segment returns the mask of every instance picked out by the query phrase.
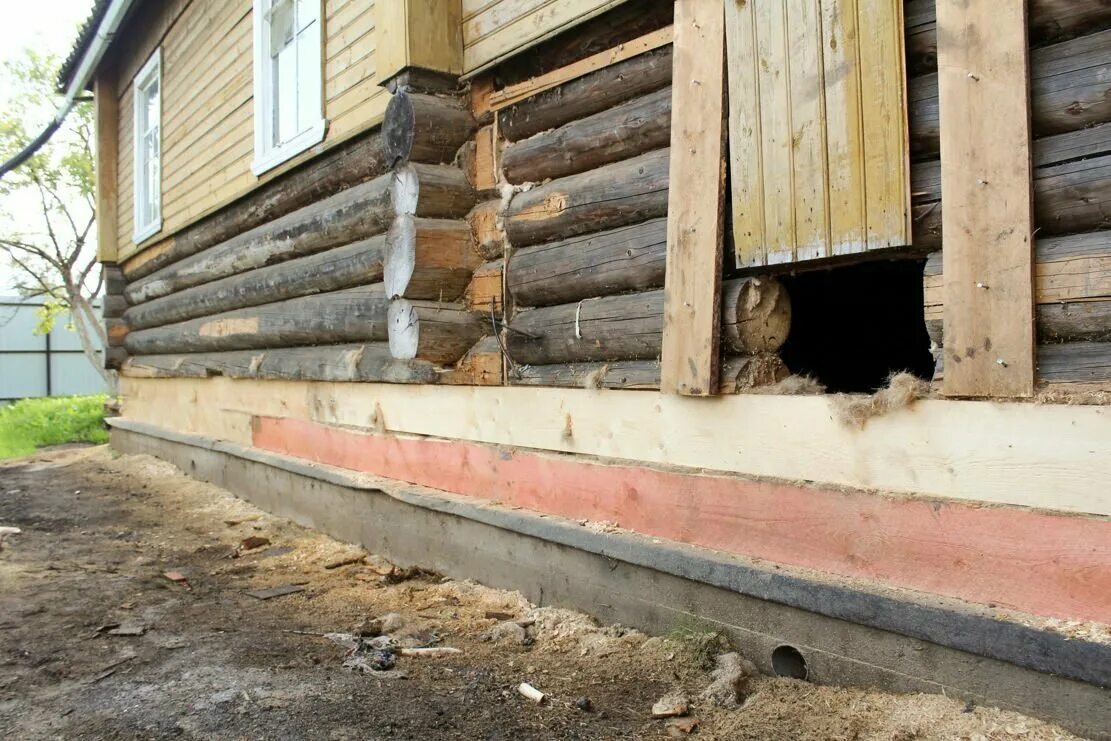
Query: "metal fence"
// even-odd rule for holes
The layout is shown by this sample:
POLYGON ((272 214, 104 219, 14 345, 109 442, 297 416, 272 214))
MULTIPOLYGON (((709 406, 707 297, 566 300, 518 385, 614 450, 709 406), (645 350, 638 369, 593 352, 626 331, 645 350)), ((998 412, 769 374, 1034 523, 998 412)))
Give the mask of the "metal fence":
MULTIPOLYGON (((16 297, 0 297, 0 405, 22 398, 102 393, 107 389, 97 371, 84 356, 77 333, 66 326, 71 322, 68 314, 59 315, 50 334, 37 335, 34 331, 39 322, 37 311, 42 305, 42 300, 16 297)), ((95 301, 94 305, 98 310, 101 304, 95 301)))

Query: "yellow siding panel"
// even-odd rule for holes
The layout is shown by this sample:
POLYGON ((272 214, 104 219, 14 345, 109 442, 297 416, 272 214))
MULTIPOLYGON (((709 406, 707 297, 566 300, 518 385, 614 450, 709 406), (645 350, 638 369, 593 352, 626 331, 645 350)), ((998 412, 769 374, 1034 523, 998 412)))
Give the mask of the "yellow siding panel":
POLYGON ((495 0, 489 3, 478 0, 463 0, 463 20, 464 70, 470 72, 539 41, 557 32, 619 4, 625 0, 495 0))
POLYGON ((325 115, 330 121, 325 142, 259 178, 251 173, 254 139, 252 0, 175 0, 149 10, 140 25, 151 36, 128 44, 130 51, 121 66, 119 122, 118 229, 121 257, 130 256, 232 201, 324 149, 380 122, 389 95, 376 83, 376 11, 374 4, 365 0, 324 0, 324 81, 325 115), (133 163, 131 77, 158 45, 163 51, 162 231, 140 246, 132 244, 133 163))
POLYGON ((734 240, 738 266, 747 266, 804 261, 910 243, 909 157, 901 0, 783 0, 774 2, 726 2, 730 104, 730 150, 734 240))

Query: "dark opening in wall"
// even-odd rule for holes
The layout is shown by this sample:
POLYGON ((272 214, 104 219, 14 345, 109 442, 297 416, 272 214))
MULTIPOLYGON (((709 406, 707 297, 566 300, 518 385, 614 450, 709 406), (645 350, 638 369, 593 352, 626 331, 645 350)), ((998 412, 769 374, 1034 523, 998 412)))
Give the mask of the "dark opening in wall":
POLYGON ((872 392, 884 385, 892 373, 908 371, 924 379, 932 378, 934 364, 924 320, 922 277, 923 260, 901 260, 868 263, 780 276, 791 296, 792 320, 790 335, 781 350, 782 358, 792 373, 811 376, 826 386, 829 392, 872 392))

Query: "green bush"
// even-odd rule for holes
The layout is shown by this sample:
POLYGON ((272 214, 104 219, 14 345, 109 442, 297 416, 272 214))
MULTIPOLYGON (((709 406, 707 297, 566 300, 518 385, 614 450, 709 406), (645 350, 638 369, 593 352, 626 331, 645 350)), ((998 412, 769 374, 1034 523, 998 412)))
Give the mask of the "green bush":
POLYGON ((29 455, 44 446, 75 442, 104 443, 109 439, 104 424, 104 406, 107 395, 90 396, 25 399, 0 408, 0 459, 29 455))

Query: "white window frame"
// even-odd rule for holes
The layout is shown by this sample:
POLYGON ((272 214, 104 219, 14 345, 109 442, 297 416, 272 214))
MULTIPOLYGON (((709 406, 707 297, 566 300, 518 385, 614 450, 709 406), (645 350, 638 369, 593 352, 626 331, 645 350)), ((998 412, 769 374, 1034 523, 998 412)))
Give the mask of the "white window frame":
POLYGON ((162 228, 162 194, 161 189, 162 171, 163 93, 161 70, 161 49, 157 48, 132 81, 133 121, 133 241, 137 244, 158 233, 162 228), (143 108, 140 104, 143 90, 153 81, 158 83, 158 135, 159 139, 158 156, 158 176, 155 182, 147 183, 148 165, 145 159, 145 148, 140 146, 144 128, 143 108), (147 188, 151 189, 157 213, 149 223, 143 223, 141 208, 147 188))
POLYGON ((306 63, 312 69, 319 70, 318 74, 311 74, 297 82, 309 84, 300 93, 318 101, 320 115, 292 139, 277 145, 273 145, 271 133, 275 124, 275 110, 273 68, 270 62, 270 23, 267 17, 274 0, 253 0, 254 46, 254 118, 255 150, 251 169, 254 175, 258 176, 324 140, 326 129, 326 120, 323 114, 323 27, 324 23, 323 0, 301 0, 316 9, 317 42, 310 50, 310 57, 306 63))

